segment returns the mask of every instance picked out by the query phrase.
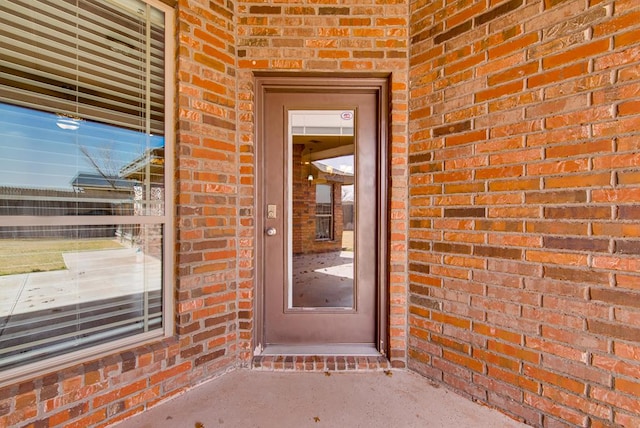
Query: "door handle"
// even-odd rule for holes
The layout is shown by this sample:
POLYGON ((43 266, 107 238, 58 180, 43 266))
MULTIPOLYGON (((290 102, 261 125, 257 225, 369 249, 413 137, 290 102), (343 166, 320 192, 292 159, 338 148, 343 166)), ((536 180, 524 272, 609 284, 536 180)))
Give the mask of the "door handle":
POLYGON ((268 227, 265 231, 265 234, 268 236, 274 236, 278 233, 277 232, 276 228, 272 227, 268 227))

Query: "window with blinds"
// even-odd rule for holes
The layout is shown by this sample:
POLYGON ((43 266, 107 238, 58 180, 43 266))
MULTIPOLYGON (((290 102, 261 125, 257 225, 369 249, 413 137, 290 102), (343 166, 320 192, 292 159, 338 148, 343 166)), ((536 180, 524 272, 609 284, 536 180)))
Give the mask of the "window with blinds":
POLYGON ((172 10, 160 2, 136 0, 16 0, 0 2, 0 370, 18 372, 27 365, 63 361, 165 334, 171 330, 170 295, 165 285, 171 283, 172 197, 171 169, 172 137, 167 131, 172 123, 171 107, 166 106, 173 98, 171 60, 172 10))
POLYGON ((333 240, 333 213, 334 209, 333 202, 333 186, 329 184, 316 184, 316 213, 316 240, 333 240))

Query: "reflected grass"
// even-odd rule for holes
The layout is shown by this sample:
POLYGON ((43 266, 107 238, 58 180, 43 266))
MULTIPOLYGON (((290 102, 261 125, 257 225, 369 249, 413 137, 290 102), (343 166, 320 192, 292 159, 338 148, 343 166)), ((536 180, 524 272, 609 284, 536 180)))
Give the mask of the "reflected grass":
POLYGON ((113 239, 94 239, 72 240, 61 239, 57 240, 19 239, 13 240, 0 240, 0 275, 8 275, 59 270, 66 269, 62 255, 65 252, 74 252, 124 248, 122 244, 113 239))

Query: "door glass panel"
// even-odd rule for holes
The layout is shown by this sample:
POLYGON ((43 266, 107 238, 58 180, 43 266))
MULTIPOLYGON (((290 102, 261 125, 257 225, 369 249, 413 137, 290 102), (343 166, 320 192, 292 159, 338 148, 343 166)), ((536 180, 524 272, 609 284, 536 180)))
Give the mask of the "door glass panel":
POLYGON ((289 112, 289 227, 288 308, 307 309, 317 308, 354 309, 356 292, 354 277, 355 250, 355 141, 354 130, 355 112, 351 110, 297 110, 289 112))

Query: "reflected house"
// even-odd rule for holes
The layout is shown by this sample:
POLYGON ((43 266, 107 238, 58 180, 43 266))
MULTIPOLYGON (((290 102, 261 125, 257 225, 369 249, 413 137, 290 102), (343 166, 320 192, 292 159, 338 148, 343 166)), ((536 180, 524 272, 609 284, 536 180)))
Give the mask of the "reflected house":
MULTIPOLYGON (((325 150, 319 154, 316 144, 314 156, 309 155, 312 151, 308 144, 296 144, 294 137, 293 158, 293 197, 292 282, 292 306, 312 308, 323 307, 353 308, 354 303, 353 280, 353 190, 355 179, 352 168, 348 171, 330 165, 334 147, 328 147, 325 143, 325 150)), ((351 150, 349 137, 346 145, 342 141, 341 145, 351 150)), ((324 137, 317 137, 326 141, 332 139, 324 137)))
MULTIPOLYGON (((164 147, 148 150, 142 155, 123 167, 118 174, 110 176, 91 172, 79 172, 69 183, 73 190, 0 186, 0 216, 56 216, 153 215, 164 211, 163 197, 164 147)), ((86 225, 82 227, 61 225, 55 228, 35 226, 27 227, 3 228, 2 237, 14 239, 35 237, 42 238, 116 238, 135 246, 141 233, 138 226, 122 225, 86 225)), ((152 254, 159 254, 156 249, 152 254)))
MULTIPOLYGON (((355 137, 352 111, 307 110, 290 112, 290 123, 292 179, 292 228, 293 240, 292 251, 294 255, 339 252, 345 247, 344 237, 345 225, 347 230, 353 230, 354 217, 353 208, 353 197, 345 199, 343 195, 352 195, 355 182, 354 171, 355 137), (344 206, 349 206, 346 217, 344 206)), ((351 252, 353 239, 346 239, 346 246, 351 252)))
POLYGON ((354 215, 353 198, 355 181, 354 170, 355 157, 354 144, 353 111, 318 110, 314 111, 293 111, 290 118, 292 193, 292 273, 289 302, 293 308, 354 308, 353 257, 354 253, 353 236, 354 215))
MULTIPOLYGON (((125 180, 135 183, 133 199, 133 215, 144 216, 162 215, 164 211, 164 170, 165 166, 164 147, 147 149, 142 155, 120 169, 120 176, 125 180)), ((124 237, 132 240, 145 254, 157 257, 161 257, 162 239, 162 231, 161 226, 150 224, 137 225, 130 235, 124 237)))
POLYGON ((146 150, 143 154, 120 169, 120 176, 129 180, 134 180, 141 183, 146 181, 147 178, 154 188, 162 188, 165 159, 164 155, 165 151, 163 146, 146 150))
POLYGON ((293 232, 293 254, 308 254, 338 251, 343 250, 343 233, 346 225, 353 226, 353 197, 348 201, 343 201, 343 194, 353 194, 353 192, 343 192, 343 188, 354 185, 354 174, 350 172, 345 172, 318 161, 305 160, 304 154, 307 150, 304 145, 295 143, 293 157, 293 232), (349 207, 349 218, 345 219, 345 202, 349 207))
MULTIPOLYGON (((78 173, 71 183, 76 194, 80 195, 80 199, 89 198, 88 202, 83 203, 88 207, 72 215, 131 215, 133 207, 132 202, 134 190, 135 186, 140 185, 137 181, 125 179, 118 176, 109 176, 93 173, 78 173), (113 198, 113 203, 108 200, 113 198)), ((105 237, 112 237, 117 236, 121 238, 130 237, 134 234, 130 227, 119 225, 121 226, 102 227, 105 237)))
POLYGON ((355 221, 355 209, 354 205, 355 199, 354 186, 342 186, 342 198, 341 200, 343 216, 343 225, 344 231, 354 231, 355 221))
POLYGON ((137 183, 134 189, 134 215, 161 215, 164 210, 164 187, 163 183, 164 171, 164 147, 148 149, 140 156, 120 169, 120 176, 124 179, 129 180, 137 183))
POLYGON ((97 197, 108 197, 111 195, 118 195, 126 200, 133 190, 133 188, 138 182, 116 176, 106 176, 94 173, 78 173, 71 183, 73 188, 76 193, 81 193, 97 197))
MULTIPOLYGON (((138 182, 117 177, 110 177, 92 173, 83 172, 78 174, 72 179, 70 184, 73 190, 32 188, 0 187, 0 215, 39 216, 122 215, 129 215, 132 211, 132 199, 134 188, 138 182)), ((15 239, 35 237, 42 238, 113 238, 116 234, 116 226, 94 225, 86 225, 79 229, 75 226, 65 226, 61 225, 55 228, 35 226, 15 228, 11 231, 3 230, 2 237, 15 239)))

